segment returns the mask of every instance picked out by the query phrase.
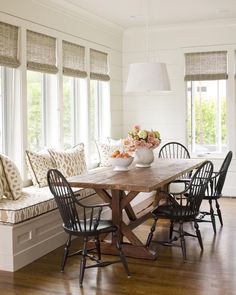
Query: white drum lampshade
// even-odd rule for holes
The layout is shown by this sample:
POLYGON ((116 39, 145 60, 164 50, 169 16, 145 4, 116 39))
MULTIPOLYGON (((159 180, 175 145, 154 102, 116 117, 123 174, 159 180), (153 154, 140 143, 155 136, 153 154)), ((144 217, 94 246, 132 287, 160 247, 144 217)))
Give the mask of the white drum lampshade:
POLYGON ((165 63, 149 62, 147 63, 136 63, 130 64, 127 83, 126 88, 126 92, 138 92, 159 91, 171 91, 169 79, 165 63))

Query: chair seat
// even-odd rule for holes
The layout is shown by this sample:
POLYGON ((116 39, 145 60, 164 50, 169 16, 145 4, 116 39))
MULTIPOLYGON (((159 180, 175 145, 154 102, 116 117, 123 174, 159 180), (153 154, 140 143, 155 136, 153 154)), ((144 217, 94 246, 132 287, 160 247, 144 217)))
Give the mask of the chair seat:
POLYGON ((179 210, 178 207, 171 205, 160 205, 152 211, 152 213, 153 215, 158 217, 159 218, 173 219, 178 220, 185 220, 192 219, 197 216, 189 213, 189 207, 187 206, 179 206, 179 210))
POLYGON ((100 219, 99 224, 96 229, 97 230, 94 230, 94 226, 96 221, 95 218, 91 227, 91 229, 89 232, 90 224, 90 220, 87 221, 85 225, 84 221, 80 221, 81 230, 78 223, 77 226, 78 226, 78 230, 77 230, 72 227, 65 225, 63 225, 64 229, 68 232, 74 235, 92 236, 103 233, 114 232, 117 230, 117 226, 113 225, 111 220, 101 220, 100 219))

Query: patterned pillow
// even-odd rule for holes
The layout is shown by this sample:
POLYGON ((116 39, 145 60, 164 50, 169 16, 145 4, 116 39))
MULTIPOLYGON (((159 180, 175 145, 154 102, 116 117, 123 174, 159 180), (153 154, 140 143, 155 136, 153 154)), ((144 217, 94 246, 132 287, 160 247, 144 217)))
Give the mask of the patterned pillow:
POLYGON ((47 173, 49 169, 55 168, 55 165, 48 152, 44 150, 45 151, 37 152, 26 151, 26 161, 30 175, 32 179, 33 185, 39 187, 43 187, 48 185, 47 180, 47 173))
POLYGON ((53 149, 48 150, 55 163, 57 169, 61 171, 61 172, 66 178, 69 177, 82 174, 87 172, 87 168, 85 160, 84 148, 84 144, 80 143, 82 144, 78 144, 75 148, 69 149, 65 151, 57 151, 53 149))
POLYGON ((96 142, 97 147, 100 158, 100 162, 99 166, 102 167, 107 167, 111 166, 110 159, 112 153, 116 150, 120 148, 122 146, 117 145, 113 145, 109 143, 106 143, 96 142))
POLYGON ((3 193, 6 198, 15 200, 19 199, 22 195, 22 179, 18 169, 12 160, 8 157, 4 155, 0 155, 1 169, 2 170, 1 179, 3 189, 3 193))

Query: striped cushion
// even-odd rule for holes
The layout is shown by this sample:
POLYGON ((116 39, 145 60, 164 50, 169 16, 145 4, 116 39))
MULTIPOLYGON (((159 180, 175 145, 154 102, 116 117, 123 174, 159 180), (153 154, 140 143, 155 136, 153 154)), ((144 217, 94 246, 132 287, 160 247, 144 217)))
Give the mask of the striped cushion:
MULTIPOLYGON (((10 200, 4 199, 0 200, 0 223, 8 223, 12 224, 19 223, 32 218, 48 212, 57 208, 56 203, 49 189, 49 187, 39 188, 32 186, 23 188, 23 192, 21 198, 17 200, 10 200)), ((91 189, 78 189, 77 187, 76 192, 80 193, 80 198, 86 198, 92 195, 95 197, 95 191, 91 189)))

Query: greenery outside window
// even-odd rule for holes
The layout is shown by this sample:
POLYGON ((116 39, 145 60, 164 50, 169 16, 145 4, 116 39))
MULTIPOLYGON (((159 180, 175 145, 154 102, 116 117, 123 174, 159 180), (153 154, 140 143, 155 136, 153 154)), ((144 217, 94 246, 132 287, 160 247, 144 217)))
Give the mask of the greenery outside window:
POLYGON ((214 152, 219 153, 225 152, 227 148, 227 137, 226 114, 226 80, 215 80, 211 81, 187 81, 188 105, 188 141, 189 149, 194 153, 201 154, 214 152))
POLYGON ((64 148, 70 148, 74 146, 80 142, 86 142, 87 122, 87 95, 86 90, 87 84, 86 79, 82 79, 74 77, 67 76, 63 76, 63 123, 64 129, 63 127, 64 132, 63 137, 64 138, 63 142, 64 148))
POLYGON ((45 95, 46 91, 45 92, 46 82, 46 74, 34 71, 27 71, 27 123, 28 149, 33 151, 37 151, 41 149, 45 146, 46 142, 46 117, 47 119, 46 110, 46 99, 45 95))

